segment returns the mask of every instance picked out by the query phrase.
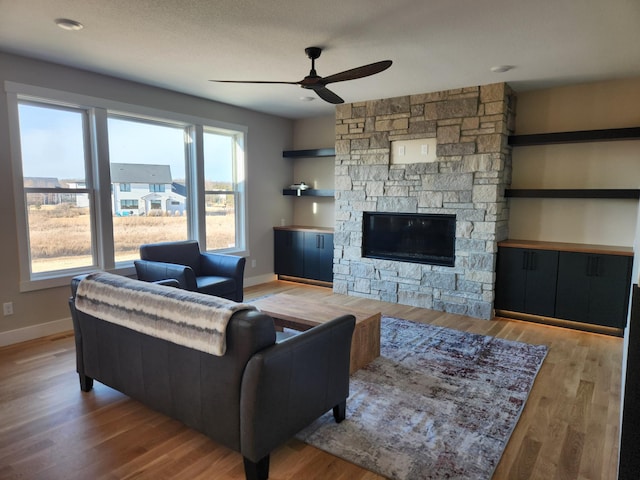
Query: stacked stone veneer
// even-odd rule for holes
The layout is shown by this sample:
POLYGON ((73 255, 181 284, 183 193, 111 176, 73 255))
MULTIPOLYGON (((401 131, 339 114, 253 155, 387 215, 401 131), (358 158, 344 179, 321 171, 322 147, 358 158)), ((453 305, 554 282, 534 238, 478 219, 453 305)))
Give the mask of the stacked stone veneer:
POLYGON ((336 158, 335 163, 336 219, 334 241, 334 292, 490 319, 493 311, 497 242, 507 237, 508 205, 503 195, 511 176, 511 157, 507 139, 513 128, 515 96, 505 83, 341 105, 336 109, 336 158), (444 213, 456 215, 456 258, 454 268, 367 258, 362 257, 362 219, 364 211, 415 213, 444 213), (390 147, 393 140, 437 138, 437 158, 436 162, 401 165, 390 164, 390 147))

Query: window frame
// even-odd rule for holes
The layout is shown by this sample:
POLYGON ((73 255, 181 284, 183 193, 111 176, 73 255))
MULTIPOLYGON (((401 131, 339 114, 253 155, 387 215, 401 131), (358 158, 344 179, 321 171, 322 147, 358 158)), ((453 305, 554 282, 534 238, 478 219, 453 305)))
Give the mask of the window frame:
MULTIPOLYGON (((135 274, 132 261, 115 263, 111 201, 111 185, 107 122, 109 116, 121 116, 143 121, 179 125, 185 130, 186 176, 189 194, 187 199, 188 225, 187 238, 198 240, 204 249, 206 236, 204 188, 203 130, 233 132, 236 136, 236 149, 240 151, 233 166, 242 172, 243 177, 237 181, 236 236, 236 247, 214 251, 248 256, 246 177, 248 127, 236 124, 89 96, 7 81, 5 87, 9 116, 9 133, 13 178, 20 270, 20 291, 29 291, 66 285, 73 276, 99 269, 125 275, 135 274), (74 193, 88 193, 91 211, 92 230, 91 237, 94 266, 62 270, 54 270, 35 274, 31 273, 31 264, 25 190, 23 177, 19 117, 19 105, 23 102, 32 102, 37 105, 67 108, 86 112, 85 157, 86 189, 64 189, 74 193)), ((66 193, 56 188, 56 193, 66 193)))

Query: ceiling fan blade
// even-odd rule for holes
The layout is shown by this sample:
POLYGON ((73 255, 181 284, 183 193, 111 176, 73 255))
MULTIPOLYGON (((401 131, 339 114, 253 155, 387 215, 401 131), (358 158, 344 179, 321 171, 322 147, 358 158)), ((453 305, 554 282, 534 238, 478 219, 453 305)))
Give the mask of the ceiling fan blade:
POLYGON ((290 84, 297 85, 301 83, 299 82, 275 81, 250 81, 230 80, 208 80, 212 82, 223 83, 243 83, 266 84, 290 84))
POLYGON ((325 85, 331 83, 356 79, 365 77, 379 73, 389 68, 392 64, 392 60, 386 60, 377 62, 341 72, 325 77, 321 80, 321 84, 325 85))
POLYGON ((334 104, 340 104, 344 103, 344 100, 336 94, 330 90, 323 86, 319 86, 312 89, 318 94, 318 96, 322 99, 329 103, 334 104))
POLYGON ((262 84, 281 84, 298 85, 306 89, 314 90, 320 98, 329 103, 334 104, 340 104, 345 103, 343 99, 332 91, 325 87, 327 84, 361 78, 379 73, 389 68, 392 64, 392 60, 386 60, 373 63, 337 73, 323 78, 317 75, 315 68, 315 61, 320 55, 323 50, 319 47, 308 47, 304 51, 311 60, 311 69, 308 75, 301 80, 296 82, 278 81, 240 80, 209 80, 213 82, 227 83, 262 84))

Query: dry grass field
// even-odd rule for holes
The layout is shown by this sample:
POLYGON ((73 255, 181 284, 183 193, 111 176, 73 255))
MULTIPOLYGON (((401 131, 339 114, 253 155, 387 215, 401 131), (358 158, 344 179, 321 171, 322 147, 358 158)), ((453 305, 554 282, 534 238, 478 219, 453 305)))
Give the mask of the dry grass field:
MULTIPOLYGON (((30 209, 28 215, 32 264, 32 272, 41 272, 56 269, 80 267, 92 264, 91 239, 91 219, 86 209, 59 207, 53 208, 30 209)), ((125 217, 113 217, 114 241, 116 253, 116 262, 139 258, 138 249, 141 244, 168 241, 183 240, 187 238, 187 216, 127 216, 125 217)), ((208 249, 227 248, 235 244, 235 212, 231 209, 206 216, 208 249)))

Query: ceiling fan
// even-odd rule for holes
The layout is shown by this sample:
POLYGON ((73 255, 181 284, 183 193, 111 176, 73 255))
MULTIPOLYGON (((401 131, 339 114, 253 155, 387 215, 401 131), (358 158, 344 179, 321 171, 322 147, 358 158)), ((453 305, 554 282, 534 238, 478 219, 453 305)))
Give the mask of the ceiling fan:
POLYGON ((325 77, 318 76, 315 67, 315 61, 320 55, 323 50, 319 47, 307 47, 305 52, 312 62, 310 73, 300 81, 291 82, 283 81, 249 81, 227 80, 210 80, 214 82, 231 83, 248 83, 271 84, 287 84, 300 85, 302 88, 314 90, 318 96, 327 102, 334 104, 339 104, 344 103, 344 100, 326 87, 327 84, 338 82, 351 80, 365 77, 379 73, 385 70, 391 66, 392 60, 386 60, 358 67, 325 77))

